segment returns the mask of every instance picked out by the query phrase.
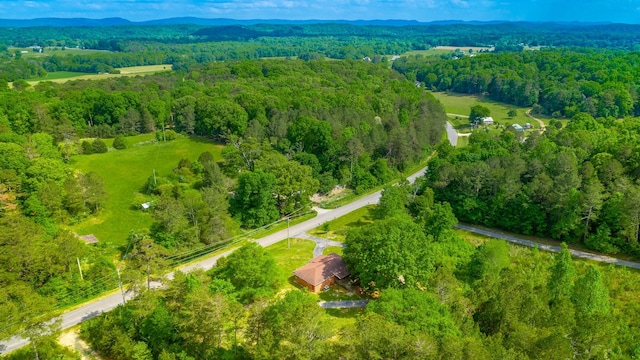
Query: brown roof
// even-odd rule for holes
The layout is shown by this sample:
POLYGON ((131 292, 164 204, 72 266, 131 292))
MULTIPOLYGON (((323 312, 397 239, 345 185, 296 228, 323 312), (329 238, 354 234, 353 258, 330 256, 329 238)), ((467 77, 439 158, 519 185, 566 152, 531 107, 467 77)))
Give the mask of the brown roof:
POLYGON ((328 255, 321 255, 311 260, 310 263, 299 268, 294 271, 294 275, 308 283, 314 286, 320 284, 334 276, 339 279, 342 279, 350 275, 340 255, 333 253, 328 255))
POLYGON ((87 235, 82 235, 78 236, 79 239, 84 240, 86 244, 94 244, 99 242, 98 238, 94 235, 93 234, 89 234, 87 235))

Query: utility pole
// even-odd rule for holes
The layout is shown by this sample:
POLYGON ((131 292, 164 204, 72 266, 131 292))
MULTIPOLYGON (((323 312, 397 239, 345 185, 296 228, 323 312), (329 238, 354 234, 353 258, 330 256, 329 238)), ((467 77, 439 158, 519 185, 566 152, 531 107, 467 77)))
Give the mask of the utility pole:
POLYGON ((83 279, 83 275, 79 259, 77 256, 76 260, 77 258, 77 263, 79 271, 81 278, 81 280, 85 280, 83 279))
POLYGON ((288 216, 287 219, 287 239, 288 249, 290 249, 290 239, 289 232, 290 226, 289 228, 290 222, 290 216, 288 216))
POLYGON ((118 277, 118 283, 119 287, 122 297, 123 301, 123 305, 125 305, 126 304, 125 293, 124 293, 122 284, 121 279, 119 268, 116 267, 116 269, 118 277))

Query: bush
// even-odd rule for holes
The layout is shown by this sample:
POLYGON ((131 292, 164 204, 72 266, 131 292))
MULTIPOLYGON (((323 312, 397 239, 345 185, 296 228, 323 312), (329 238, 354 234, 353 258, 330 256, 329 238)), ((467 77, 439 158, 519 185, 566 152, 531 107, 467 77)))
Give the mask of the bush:
POLYGON ((98 138, 99 139, 95 139, 92 143, 92 147, 93 153, 106 153, 108 150, 108 148, 106 144, 103 140, 98 138))
POLYGON ((113 147, 116 149, 120 150, 125 149, 127 148, 127 144, 124 136, 123 135, 119 135, 117 136, 116 136, 113 143, 113 147))
POLYGON ((175 131, 171 130, 165 130, 163 136, 163 132, 161 130, 157 130, 159 131, 156 131, 156 138, 159 142, 164 140, 168 141, 175 140, 178 136, 178 135, 175 131))
POLYGON ((93 151, 92 143, 88 141, 82 141, 81 146, 81 152, 86 155, 91 154, 95 151, 93 151))

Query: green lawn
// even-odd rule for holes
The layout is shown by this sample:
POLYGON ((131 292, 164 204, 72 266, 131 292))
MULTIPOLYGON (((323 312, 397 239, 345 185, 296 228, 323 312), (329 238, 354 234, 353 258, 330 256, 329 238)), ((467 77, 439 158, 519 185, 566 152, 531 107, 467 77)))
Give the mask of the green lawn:
MULTIPOLYGON (((431 92, 444 106, 447 113, 452 114, 457 114, 462 116, 449 115, 449 119, 459 132, 468 129, 468 118, 462 117, 469 115, 471 107, 478 104, 485 106, 491 110, 491 117, 498 123, 511 125, 517 123, 521 125, 529 123, 535 128, 539 128, 538 122, 527 117, 525 113, 528 108, 518 107, 512 105, 491 100, 485 96, 438 92, 431 92), (510 109, 516 109, 518 115, 511 119, 507 114, 510 109)), ((549 119, 543 117, 537 116, 547 125, 549 119)))
POLYGON ((332 253, 337 253, 335 254, 342 255, 343 253, 343 248, 338 246, 329 246, 323 250, 323 255, 328 255, 332 253))
POLYGON ((309 234, 310 234, 340 242, 344 242, 346 233, 350 228, 363 226, 373 222, 373 210, 376 205, 371 205, 361 208, 327 223, 328 225, 328 230, 325 224, 310 231, 309 234))
POLYGON ((457 140, 457 147, 461 147, 466 146, 469 144, 469 137, 465 136, 459 136, 457 140))
MULTIPOLYGON (((180 159, 187 158, 194 161, 204 151, 212 152, 216 160, 220 159, 220 153, 222 146, 205 139, 196 137, 182 137, 170 142, 154 142, 141 145, 133 145, 137 143, 147 142, 155 137, 152 133, 128 138, 129 148, 122 150, 113 150, 103 154, 81 155, 74 156, 71 161, 71 166, 84 173, 94 171, 102 177, 107 195, 107 200, 99 214, 74 226, 72 230, 82 235, 92 233, 98 237, 100 241, 110 247, 115 248, 124 244, 131 230, 139 230, 147 228, 153 223, 150 215, 140 210, 137 203, 146 194, 140 194, 141 189, 154 170, 158 176, 168 175, 177 165, 180 159)), ((109 146, 113 141, 105 141, 109 146)))
POLYGON ((291 239, 289 249, 287 240, 281 241, 266 248, 266 249, 275 259, 277 264, 280 268, 286 280, 285 289, 303 288, 293 281, 293 276, 292 274, 294 270, 308 263, 313 257, 313 251, 315 247, 315 242, 303 239, 291 239))

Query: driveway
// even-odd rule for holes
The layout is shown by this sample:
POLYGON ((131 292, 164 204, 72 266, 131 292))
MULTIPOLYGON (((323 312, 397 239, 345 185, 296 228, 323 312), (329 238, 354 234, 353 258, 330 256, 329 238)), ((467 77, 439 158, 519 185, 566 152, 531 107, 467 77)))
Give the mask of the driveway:
POLYGON ((345 300, 341 301, 319 301, 318 304, 321 307, 327 309, 333 309, 356 308, 363 308, 367 306, 369 300, 345 300))
POLYGON ((343 243, 311 235, 305 232, 293 235, 294 238, 298 238, 307 239, 315 242, 316 244, 313 254, 314 258, 323 254, 324 249, 330 246, 343 247, 346 245, 343 243))

